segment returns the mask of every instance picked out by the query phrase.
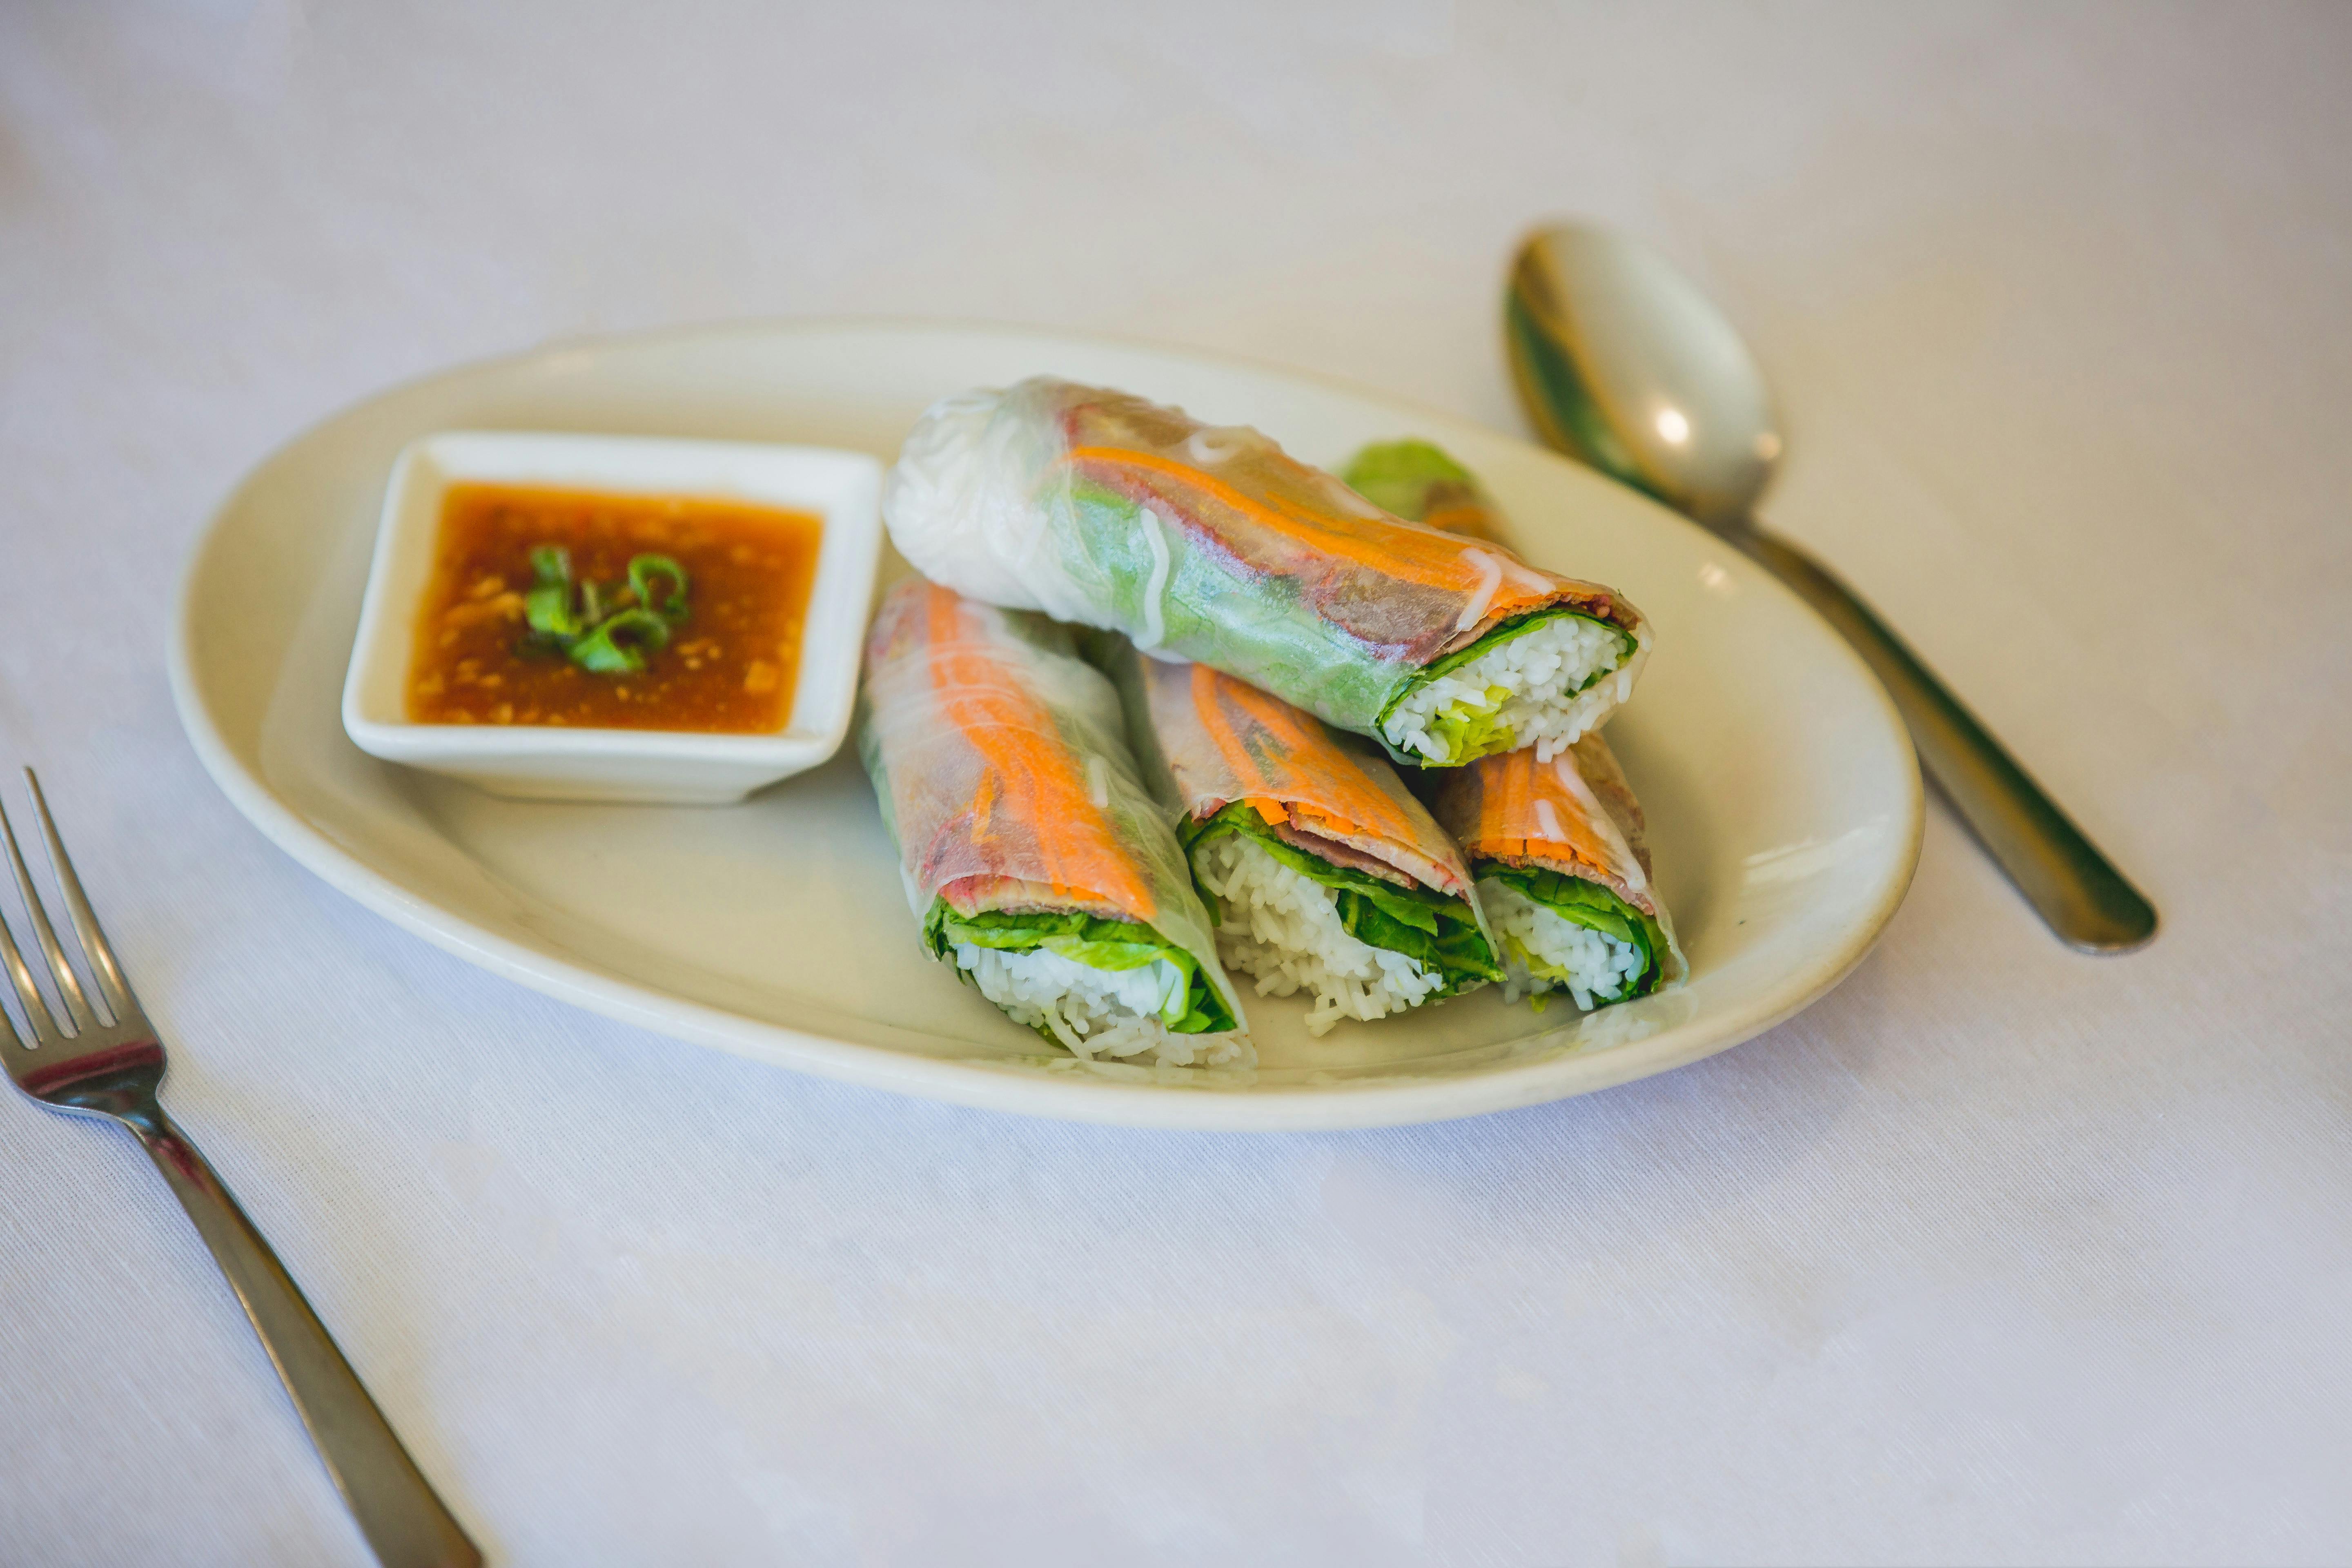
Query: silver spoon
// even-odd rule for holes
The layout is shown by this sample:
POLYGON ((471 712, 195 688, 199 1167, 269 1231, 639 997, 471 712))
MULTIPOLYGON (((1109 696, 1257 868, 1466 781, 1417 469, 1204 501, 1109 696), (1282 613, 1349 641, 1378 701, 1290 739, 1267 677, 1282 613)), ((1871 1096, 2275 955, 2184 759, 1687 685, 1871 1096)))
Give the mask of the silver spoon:
POLYGON ((1515 259, 1505 311, 1507 345, 1521 400, 1545 442, 1654 496, 1726 537, 1786 583, 1846 637, 1882 680, 1908 727, 1927 772, 1991 856, 2061 939, 2085 952, 2121 952, 2145 943, 2157 930, 2157 911, 1869 607, 1801 549, 1755 526, 1751 510, 1783 451, 1770 398, 1757 363, 1727 319, 1663 257, 1634 240, 1580 224, 1538 231, 1523 243, 1515 259))

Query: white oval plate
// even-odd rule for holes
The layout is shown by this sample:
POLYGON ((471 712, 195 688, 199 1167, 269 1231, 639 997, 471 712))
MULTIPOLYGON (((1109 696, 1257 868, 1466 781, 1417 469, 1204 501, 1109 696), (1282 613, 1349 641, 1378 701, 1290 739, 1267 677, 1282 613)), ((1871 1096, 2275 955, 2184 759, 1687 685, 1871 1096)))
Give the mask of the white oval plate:
POLYGON ((378 395, 298 437, 244 480, 204 531, 188 566, 170 656, 175 701, 194 747, 230 800, 276 843, 337 889, 467 960, 585 1007, 675 1036, 839 1079, 987 1108, 1128 1124, 1247 1130, 1329 1129, 1440 1120, 1539 1102, 1645 1077, 1747 1040, 1824 994, 1859 961, 1902 898, 1916 858, 1923 805, 1912 749, 1884 694, 1856 658, 1808 608, 1727 544, 1628 489, 1520 441, 1379 396, 1274 370, 1132 344, 993 329, 819 322, 716 328, 558 347, 446 374, 378 395), (1248 998, 1262 1065, 1242 1076, 1084 1063, 1044 1047, 919 950, 889 845, 853 751, 735 807, 515 804, 367 756, 344 735, 338 705, 387 473, 404 445, 438 428, 569 430, 798 443, 863 449, 887 460, 919 411, 946 392, 1043 372, 1128 388, 1219 424, 1255 423, 1304 458, 1336 465, 1366 440, 1412 434, 1437 440, 1487 481, 1536 562, 1622 589, 1656 625, 1658 648, 1633 700, 1608 731, 1648 813, 1658 878, 1694 969, 1686 988, 1591 1014, 1506 1005, 1494 988, 1408 1016, 1307 1037, 1297 999, 1248 998))

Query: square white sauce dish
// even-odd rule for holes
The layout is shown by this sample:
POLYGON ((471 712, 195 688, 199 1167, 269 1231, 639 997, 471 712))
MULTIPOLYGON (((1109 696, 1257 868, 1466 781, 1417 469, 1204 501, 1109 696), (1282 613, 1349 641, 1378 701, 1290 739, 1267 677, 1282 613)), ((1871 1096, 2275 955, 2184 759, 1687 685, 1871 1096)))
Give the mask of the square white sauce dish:
POLYGON ((880 546, 880 463, 864 453, 810 447, 572 434, 449 431, 421 437, 402 450, 392 469, 341 706, 344 729, 361 750, 385 760, 451 775, 510 799, 721 805, 830 759, 846 736, 880 546))

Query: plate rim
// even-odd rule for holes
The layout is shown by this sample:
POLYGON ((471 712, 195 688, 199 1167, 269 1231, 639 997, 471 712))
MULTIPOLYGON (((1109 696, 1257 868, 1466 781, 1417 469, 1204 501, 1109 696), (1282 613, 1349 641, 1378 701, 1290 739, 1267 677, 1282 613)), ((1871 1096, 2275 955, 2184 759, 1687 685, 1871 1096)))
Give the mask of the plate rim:
MULTIPOLYGON (((1468 426, 1574 470, 1578 466, 1518 437, 1337 375, 1130 335, 911 315, 749 318, 562 338, 411 376, 369 391, 297 429, 246 467, 207 513, 182 559, 167 637, 166 669, 173 707, 200 763, 234 808, 297 864, 373 912, 477 967, 571 1005, 671 1037, 834 1079, 973 1108, 1075 1121, 1164 1130, 1271 1132, 1355 1129, 1435 1122, 1549 1102, 1662 1073, 1742 1044, 1802 1011, 1841 983, 1875 945, 1912 885, 1924 833, 1925 797, 1915 752, 1889 697, 1841 637, 1779 581, 1740 556, 1748 574, 1811 618, 1863 678, 1881 719, 1908 756, 1898 868, 1843 945, 1807 968, 1798 983, 1709 1020, 1662 1030, 1661 1037, 1587 1054, 1541 1048, 1566 1030, 1535 1036, 1527 1045, 1532 1059, 1448 1079, 1410 1078, 1235 1089, 1007 1071, 981 1060, 920 1057, 806 1033, 620 977, 579 959, 558 959, 415 895, 331 840, 247 767, 205 699, 194 647, 195 586, 236 505, 263 474, 319 435, 370 405, 552 356, 686 340, 885 331, 997 335, 1125 349, 1219 369, 1242 369, 1416 413, 1439 426, 1468 426)), ((1701 531, 1698 525, 1629 489, 1664 521, 1701 531)))

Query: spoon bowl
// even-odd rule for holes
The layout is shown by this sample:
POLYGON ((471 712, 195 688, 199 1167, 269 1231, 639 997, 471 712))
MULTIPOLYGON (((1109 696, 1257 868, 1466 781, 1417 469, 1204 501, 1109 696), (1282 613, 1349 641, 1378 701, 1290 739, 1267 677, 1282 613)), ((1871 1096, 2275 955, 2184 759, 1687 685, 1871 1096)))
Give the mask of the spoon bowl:
POLYGON ((1784 445, 1768 386, 1744 341, 1709 299, 1656 252, 1638 240, 1591 226, 1571 225, 1540 231, 1525 241, 1514 262, 1508 297, 1507 329, 1514 373, 1547 440, 1714 528, 1743 523, 1772 477, 1784 445))
POLYGON ((1796 545, 1755 526, 1752 511, 1785 447, 1763 374, 1732 324, 1693 283, 1648 246, 1591 225, 1571 224, 1531 234, 1514 258, 1504 313, 1508 353, 1526 412, 1546 443, 1650 494, 1732 540, 1812 605, 1871 666, 1906 721, 1925 770, 1993 858, 2062 940, 2088 952, 2122 952, 2148 941, 2158 923, 2154 909, 1895 633, 1836 576, 1796 545))

